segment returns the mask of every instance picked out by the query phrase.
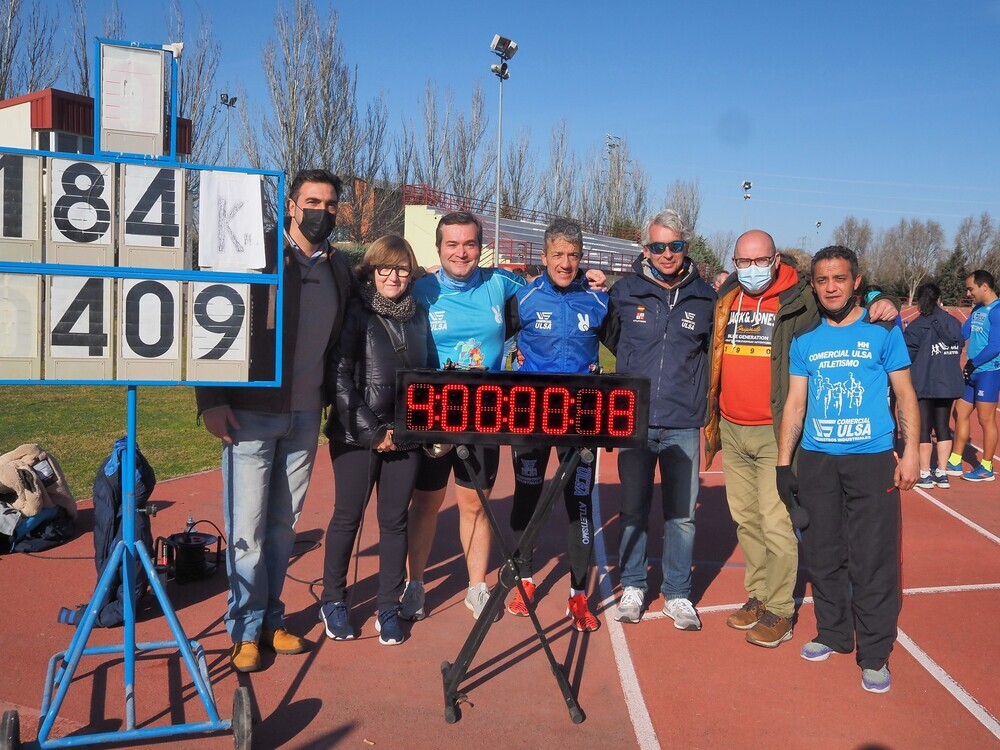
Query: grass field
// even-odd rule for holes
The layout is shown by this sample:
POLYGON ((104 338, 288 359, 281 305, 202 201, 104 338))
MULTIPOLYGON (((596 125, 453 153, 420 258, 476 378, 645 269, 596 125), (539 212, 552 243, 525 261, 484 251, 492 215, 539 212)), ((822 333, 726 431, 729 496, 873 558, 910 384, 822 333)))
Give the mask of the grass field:
MULTIPOLYGON (((111 450, 114 440, 126 433, 126 389, 120 386, 100 387, 68 386, 0 386, 0 452, 6 452, 24 443, 37 443, 55 455, 67 475, 72 491, 78 500, 90 497, 96 472, 111 450)), ((160 479, 217 467, 220 460, 219 441, 207 433, 203 426, 196 424, 196 409, 193 388, 179 387, 150 387, 138 389, 138 445, 160 479)))

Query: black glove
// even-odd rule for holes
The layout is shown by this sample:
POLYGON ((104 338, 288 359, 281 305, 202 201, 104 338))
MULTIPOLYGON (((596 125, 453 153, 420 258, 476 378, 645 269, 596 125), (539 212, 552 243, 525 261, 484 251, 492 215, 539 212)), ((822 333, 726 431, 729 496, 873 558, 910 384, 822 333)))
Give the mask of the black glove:
POLYGON ((781 500, 790 511, 793 505, 797 505, 798 482, 791 466, 776 466, 776 472, 777 476, 776 481, 778 493, 781 500))
POLYGON ((807 511, 798 504, 798 483, 797 478, 790 466, 777 466, 776 470, 777 474, 776 483, 780 499, 785 505, 789 513, 793 528, 800 530, 805 529, 809 524, 809 516, 807 511))
POLYGON ((976 368, 971 358, 966 363, 963 369, 963 374, 967 385, 970 381, 972 375, 976 368))

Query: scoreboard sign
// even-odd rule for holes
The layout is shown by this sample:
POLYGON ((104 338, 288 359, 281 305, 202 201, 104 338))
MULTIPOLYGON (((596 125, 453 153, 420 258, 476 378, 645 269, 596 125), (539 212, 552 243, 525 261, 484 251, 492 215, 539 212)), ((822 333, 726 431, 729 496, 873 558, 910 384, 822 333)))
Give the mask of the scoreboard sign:
MULTIPOLYGON (((0 153, 0 382, 175 383, 240 385, 249 383, 251 288, 256 284, 280 285, 278 277, 255 268, 185 268, 185 250, 192 220, 187 211, 192 175, 200 173, 203 186, 219 173, 207 167, 169 164, 147 160, 53 154, 10 149, 0 153)), ((198 243, 218 244, 213 231, 232 233, 239 217, 220 224, 218 205, 200 205, 199 213, 211 215, 209 224, 199 221, 198 243)), ((261 205, 243 211, 253 230, 262 233, 262 191, 256 190, 261 205)), ((236 174, 273 179, 281 187, 281 176, 275 172, 243 169, 236 174)), ((277 380, 253 382, 257 385, 277 385, 277 380)))

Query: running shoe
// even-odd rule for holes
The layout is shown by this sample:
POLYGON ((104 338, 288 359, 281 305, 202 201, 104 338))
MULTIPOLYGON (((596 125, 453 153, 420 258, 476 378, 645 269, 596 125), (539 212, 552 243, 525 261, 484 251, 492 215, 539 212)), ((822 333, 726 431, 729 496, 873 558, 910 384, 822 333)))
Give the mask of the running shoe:
MULTIPOLYGON (((515 587, 514 592, 514 596, 508 605, 506 606, 507 612, 514 616, 525 617, 529 616, 528 608, 521 594, 520 589, 515 587)), ((529 601, 533 603, 536 596, 534 596, 536 587, 534 583, 523 579, 521 583, 529 601)))
POLYGON ((615 612, 614 619, 619 622, 636 623, 640 622, 645 598, 645 592, 640 588, 625 586, 623 590, 620 600, 615 612))
POLYGON ((411 581, 407 583, 402 596, 399 616, 404 619, 414 621, 421 620, 426 617, 425 606, 425 595, 423 583, 411 581))
POLYGON ((946 474, 952 476, 963 476, 963 470, 961 462, 954 464, 949 461, 946 465, 946 474))
POLYGON ((675 598, 667 601, 663 610, 666 615, 674 620, 674 628, 687 631, 697 631, 701 629, 702 625, 695 609, 690 601, 685 598, 675 598))
POLYGON ((378 613, 375 622, 375 628, 379 635, 379 642, 383 645, 396 645, 400 644, 405 640, 405 636, 400 625, 398 615, 398 607, 391 607, 385 611, 378 613))
POLYGON ((582 632, 595 631, 600 628, 600 622, 592 613, 589 608, 586 595, 581 593, 569 598, 566 614, 573 618, 573 625, 576 630, 582 632))
POLYGON ((862 686, 865 691, 879 694, 888 692, 891 688, 891 675, 886 663, 880 670, 862 669, 862 686))
POLYGON ((995 476, 993 471, 987 469, 980 464, 978 467, 973 470, 962 475, 964 480, 976 482, 991 482, 995 480, 995 476))
POLYGON ((915 483, 915 487, 923 489, 933 489, 935 486, 935 482, 932 476, 929 474, 921 474, 918 481, 915 483))
POLYGON ((944 472, 938 469, 933 475, 933 478, 935 483, 939 489, 950 489, 950 481, 948 475, 944 472))
POLYGON ((827 645, 815 641, 811 641, 803 645, 800 651, 800 655, 804 660, 815 662, 827 660, 835 651, 827 645))
POLYGON ((326 602, 321 605, 320 618, 324 623, 327 636, 334 640, 347 640, 354 639, 355 635, 354 631, 350 624, 346 602, 326 602))

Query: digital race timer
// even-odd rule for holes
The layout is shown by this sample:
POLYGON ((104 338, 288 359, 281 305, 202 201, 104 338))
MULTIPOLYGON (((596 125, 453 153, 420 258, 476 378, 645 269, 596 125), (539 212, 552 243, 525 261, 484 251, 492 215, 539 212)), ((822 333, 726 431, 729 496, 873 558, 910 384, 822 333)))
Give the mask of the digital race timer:
POLYGON ((583 447, 633 447, 645 444, 648 428, 649 379, 630 376, 492 372, 460 370, 408 370, 397 372, 397 396, 395 439, 464 444, 536 444, 583 447))

